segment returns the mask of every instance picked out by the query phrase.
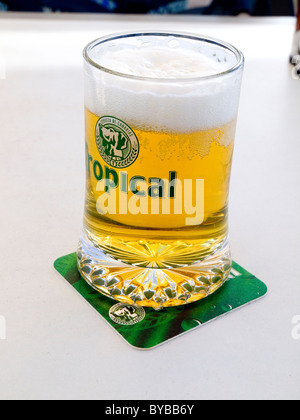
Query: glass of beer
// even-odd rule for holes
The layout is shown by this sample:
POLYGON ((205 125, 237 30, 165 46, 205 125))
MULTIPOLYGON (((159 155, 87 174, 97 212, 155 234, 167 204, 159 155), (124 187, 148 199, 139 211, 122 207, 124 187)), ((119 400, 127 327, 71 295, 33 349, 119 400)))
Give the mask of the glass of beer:
POLYGON ((221 287, 229 277, 232 262, 228 237, 228 201, 230 177, 244 58, 241 52, 234 47, 222 41, 192 34, 158 32, 112 34, 93 42, 84 49, 86 141, 86 196, 83 229, 77 254, 80 273, 93 288, 105 295, 120 302, 157 309, 191 303, 206 297, 221 287))

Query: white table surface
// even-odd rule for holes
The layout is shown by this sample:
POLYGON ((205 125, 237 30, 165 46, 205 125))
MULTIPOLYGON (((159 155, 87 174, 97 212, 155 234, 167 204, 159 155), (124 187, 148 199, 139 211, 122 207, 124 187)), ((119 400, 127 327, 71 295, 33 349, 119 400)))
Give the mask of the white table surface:
POLYGON ((300 188, 300 80, 293 80, 288 62, 295 25, 293 18, 226 18, 171 16, 78 16, 2 14, 0 18, 0 107, 1 245, 0 318, 6 322, 6 340, 0 340, 0 399, 206 399, 300 399, 300 340, 293 333, 293 318, 300 314, 300 188), (243 50, 246 61, 231 187, 230 232, 234 260, 267 284, 270 291, 265 298, 150 351, 139 351, 129 346, 110 327, 54 270, 53 263, 56 258, 75 251, 81 226, 84 200, 84 131, 82 85, 82 49, 89 41, 108 33, 142 29, 165 29, 201 33, 227 40, 243 50))

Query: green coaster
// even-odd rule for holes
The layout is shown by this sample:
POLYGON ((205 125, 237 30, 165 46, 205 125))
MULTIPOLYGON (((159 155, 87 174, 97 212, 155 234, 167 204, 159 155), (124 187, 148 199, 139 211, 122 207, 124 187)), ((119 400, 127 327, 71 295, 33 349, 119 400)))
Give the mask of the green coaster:
POLYGON ((171 339, 201 326, 206 323, 258 299, 264 296, 267 292, 267 286, 236 263, 233 263, 232 271, 229 279, 218 291, 206 298, 197 302, 172 308, 166 308, 161 311, 156 311, 151 308, 138 308, 134 306, 118 303, 94 290, 81 276, 77 268, 76 252, 58 259, 53 266, 113 328, 131 345, 139 349, 151 349, 171 339))

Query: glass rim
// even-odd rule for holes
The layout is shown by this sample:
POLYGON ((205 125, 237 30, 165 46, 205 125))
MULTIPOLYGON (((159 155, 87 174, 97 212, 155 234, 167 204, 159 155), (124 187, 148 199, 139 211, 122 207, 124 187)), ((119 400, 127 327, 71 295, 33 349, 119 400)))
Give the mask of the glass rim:
POLYGON ((124 32, 107 35, 96 39, 88 44, 83 51, 83 56, 86 62, 93 67, 106 73, 120 77, 135 80, 151 82, 175 83, 182 82, 192 82, 210 80, 225 76, 235 72, 242 68, 245 60, 242 52, 231 44, 216 38, 212 37, 185 32, 157 31, 131 31, 129 32, 124 32), (120 72, 110 69, 95 62, 90 56, 90 52, 96 47, 109 41, 113 41, 119 39, 137 37, 140 36, 169 36, 177 38, 184 38, 204 42, 221 47, 222 48, 230 51, 235 55, 236 59, 235 65, 224 71, 206 76, 199 76, 171 78, 165 78, 133 75, 120 72))

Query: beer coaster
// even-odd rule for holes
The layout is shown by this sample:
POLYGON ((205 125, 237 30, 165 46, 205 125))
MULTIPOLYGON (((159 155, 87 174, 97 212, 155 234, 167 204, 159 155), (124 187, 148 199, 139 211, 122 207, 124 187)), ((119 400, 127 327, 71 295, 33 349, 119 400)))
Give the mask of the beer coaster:
POLYGON ((176 337, 200 327, 207 323, 259 299, 267 293, 267 286, 235 262, 228 280, 218 291, 204 299, 197 302, 176 307, 166 308, 161 311, 156 311, 151 308, 145 308, 119 303, 95 291, 81 276, 77 268, 76 252, 58 259, 54 264, 55 268, 67 281, 109 324, 127 343, 138 349, 151 349, 176 337))

